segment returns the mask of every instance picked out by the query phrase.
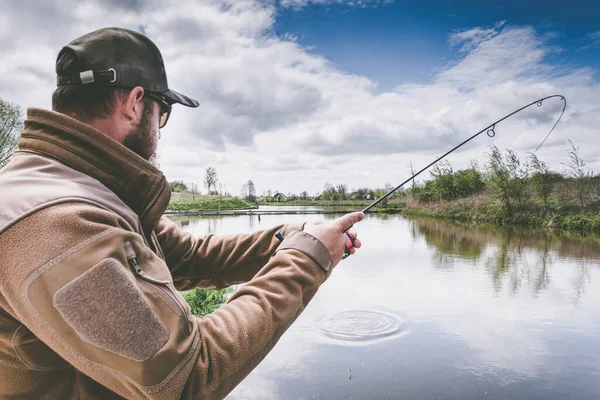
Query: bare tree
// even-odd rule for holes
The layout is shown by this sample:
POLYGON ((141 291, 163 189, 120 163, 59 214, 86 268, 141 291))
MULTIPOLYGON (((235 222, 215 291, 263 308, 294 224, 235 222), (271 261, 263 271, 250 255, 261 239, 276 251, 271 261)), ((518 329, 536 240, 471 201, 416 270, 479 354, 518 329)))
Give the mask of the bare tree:
POLYGON ((193 198, 194 203, 195 201, 195 196, 197 187, 196 186, 194 183, 191 183, 191 190, 193 198))
MULTIPOLYGON (((413 167, 412 161, 410 161, 410 171, 412 177, 416 172, 413 167)), ((414 192, 416 185, 414 178, 413 176, 412 180, 412 184, 411 187, 413 191, 414 192)))
POLYGON ((16 149, 20 133, 23 127, 23 113, 19 106, 4 101, 0 98, 0 167, 6 164, 16 149))
POLYGON ((208 191, 210 195, 211 187, 215 189, 216 191, 216 186, 218 181, 216 169, 212 167, 208 167, 205 171, 205 176, 204 183, 208 190, 208 191))

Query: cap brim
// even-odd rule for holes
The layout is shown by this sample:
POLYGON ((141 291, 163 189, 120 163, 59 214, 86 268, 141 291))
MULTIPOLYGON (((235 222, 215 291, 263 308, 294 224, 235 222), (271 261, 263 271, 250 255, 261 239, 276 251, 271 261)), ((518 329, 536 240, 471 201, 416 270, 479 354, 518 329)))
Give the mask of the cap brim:
POLYGON ((189 97, 175 91, 171 89, 168 89, 159 93, 164 96, 172 102, 170 103, 178 103, 188 107, 194 107, 194 108, 199 106, 199 102, 189 97))

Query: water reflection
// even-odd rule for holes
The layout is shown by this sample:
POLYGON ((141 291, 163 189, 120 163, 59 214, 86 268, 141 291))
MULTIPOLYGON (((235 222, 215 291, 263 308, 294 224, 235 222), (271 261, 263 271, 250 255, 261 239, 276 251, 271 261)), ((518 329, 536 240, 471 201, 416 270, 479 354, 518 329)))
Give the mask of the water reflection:
MULTIPOLYGON (((325 399, 352 398, 356 399, 437 398, 453 399, 508 398, 580 399, 597 398, 600 391, 600 242, 598 236, 560 235, 532 229, 486 227, 419 219, 409 220, 397 215, 369 215, 357 228, 364 245, 360 252, 340 263, 309 305, 268 356, 231 395, 230 399, 325 399), (387 330, 388 322, 377 318, 354 318, 360 310, 389 316, 400 323, 400 333, 363 341, 362 334, 387 330), (332 322, 325 327, 334 334, 323 334, 324 321, 332 322), (348 334, 360 337, 361 341, 347 340, 348 334)), ((255 217, 192 217, 184 229, 195 234, 248 232, 286 222, 301 222, 325 217, 317 214, 255 217)))
POLYGON ((585 289, 585 285, 591 278, 588 268, 591 260, 600 260, 600 237, 595 235, 579 235, 575 233, 557 233, 545 230, 522 227, 500 227, 450 223, 443 221, 424 219, 413 220, 413 233, 415 238, 422 237, 434 250, 432 260, 435 267, 442 270, 451 270, 457 259, 472 261, 474 265, 483 265, 492 279, 494 289, 498 294, 506 286, 511 294, 515 295, 523 288, 531 289, 534 295, 539 295, 550 283, 550 271, 556 258, 574 259, 579 271, 573 280, 575 304, 585 289))

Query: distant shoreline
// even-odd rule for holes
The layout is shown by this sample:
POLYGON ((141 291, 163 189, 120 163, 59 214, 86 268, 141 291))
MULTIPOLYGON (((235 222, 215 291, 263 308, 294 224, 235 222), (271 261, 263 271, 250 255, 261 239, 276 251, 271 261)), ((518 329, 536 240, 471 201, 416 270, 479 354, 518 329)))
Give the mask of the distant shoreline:
MULTIPOLYGON (((516 208, 509 213, 492 206, 493 201, 485 195, 479 195, 452 201, 445 201, 427 205, 411 201, 393 201, 378 206, 369 212, 377 214, 401 214, 407 216, 416 216, 475 223, 484 223, 502 226, 520 226, 539 227, 555 230, 563 230, 581 232, 600 232, 600 215, 595 212, 547 212, 529 207, 516 208), (482 203, 487 205, 482 207, 482 203)), ((318 201, 310 200, 252 204, 237 198, 229 198, 222 200, 205 200, 201 202, 175 203, 177 209, 169 208, 164 214, 168 216, 269 215, 322 214, 341 214, 359 210, 372 203, 365 201, 350 200, 346 201, 318 201), (318 210, 258 210, 259 205, 264 206, 282 207, 296 206, 319 207, 335 207, 334 209, 318 210), (238 207, 241 203, 245 207, 238 207)))

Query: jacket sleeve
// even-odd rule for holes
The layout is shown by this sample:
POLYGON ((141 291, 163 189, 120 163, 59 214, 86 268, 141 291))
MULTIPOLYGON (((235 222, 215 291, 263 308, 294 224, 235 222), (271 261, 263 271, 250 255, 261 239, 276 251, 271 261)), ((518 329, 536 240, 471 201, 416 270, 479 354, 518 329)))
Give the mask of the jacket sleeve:
POLYGON ((184 232, 173 222, 164 217, 159 221, 155 232, 178 290, 189 290, 197 287, 204 288, 221 288, 250 281, 267 262, 281 241, 274 236, 279 230, 286 238, 292 231, 302 231, 302 224, 282 225, 249 234, 229 235, 218 236, 211 234, 195 237, 188 233, 184 232))
POLYGON ((19 271, 28 269, 27 274, 14 274, 10 286, 4 285, 2 293, 9 301, 11 314, 58 355, 84 374, 119 395, 129 399, 222 399, 261 361, 310 301, 331 270, 331 259, 326 249, 318 240, 302 231, 291 231, 251 281, 236 291, 227 304, 205 318, 199 319, 192 316, 188 306, 174 287, 166 264, 147 247, 139 235, 124 228, 124 223, 112 214, 92 206, 72 204, 56 206, 41 211, 19 223, 14 239, 2 237, 10 248, 43 232, 52 232, 53 240, 40 243, 34 252, 12 252, 1 259, 19 271), (44 262, 38 262, 40 254, 45 254, 44 262))

